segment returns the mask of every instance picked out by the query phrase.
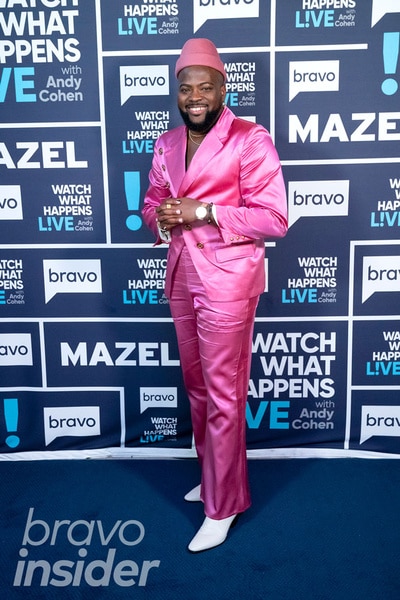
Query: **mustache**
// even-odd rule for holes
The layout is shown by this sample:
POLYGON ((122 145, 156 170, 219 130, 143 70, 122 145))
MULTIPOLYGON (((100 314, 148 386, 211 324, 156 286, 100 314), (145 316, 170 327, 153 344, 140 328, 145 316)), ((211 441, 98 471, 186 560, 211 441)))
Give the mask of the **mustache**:
MULTIPOLYGON (((179 111, 184 122, 188 129, 194 132, 204 132, 211 128, 216 122, 221 114, 223 105, 222 105, 216 109, 207 112, 204 119, 202 123, 193 123, 186 112, 179 108, 179 111)), ((193 104, 192 106, 202 106, 193 104)))

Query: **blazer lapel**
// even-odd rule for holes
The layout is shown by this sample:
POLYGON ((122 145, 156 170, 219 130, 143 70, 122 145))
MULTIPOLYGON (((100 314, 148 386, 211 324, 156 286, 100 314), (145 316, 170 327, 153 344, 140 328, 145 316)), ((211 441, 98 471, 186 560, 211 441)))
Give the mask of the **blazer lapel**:
POLYGON ((221 148, 222 144, 218 137, 212 135, 213 131, 210 131, 195 154, 183 179, 179 191, 179 196, 185 196, 190 187, 195 183, 198 178, 203 176, 203 171, 208 167, 214 156, 221 148))
POLYGON ((188 169, 183 178, 178 191, 178 197, 182 197, 186 195, 189 189, 196 181, 200 177, 202 177, 204 170, 208 168, 213 158, 221 149, 227 136, 230 125, 234 117, 230 110, 226 108, 215 126, 210 131, 195 154, 188 169))
POLYGON ((171 197, 179 197, 179 190, 182 182, 185 176, 186 134, 186 127, 180 126, 174 133, 173 141, 168 144, 164 149, 165 154, 166 176, 170 186, 171 197))

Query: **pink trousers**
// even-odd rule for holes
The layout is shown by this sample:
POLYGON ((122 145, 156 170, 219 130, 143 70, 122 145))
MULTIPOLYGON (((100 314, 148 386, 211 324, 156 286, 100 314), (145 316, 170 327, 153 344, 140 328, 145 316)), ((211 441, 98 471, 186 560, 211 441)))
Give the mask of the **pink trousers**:
POLYGON ((171 313, 175 324, 184 381, 190 402, 192 423, 196 448, 201 468, 201 493, 206 516, 215 519, 221 519, 245 511, 250 505, 246 450, 246 421, 245 416, 251 361, 251 351, 254 321, 258 297, 232 302, 213 302, 208 299, 186 248, 183 249, 174 274, 170 302, 171 313))

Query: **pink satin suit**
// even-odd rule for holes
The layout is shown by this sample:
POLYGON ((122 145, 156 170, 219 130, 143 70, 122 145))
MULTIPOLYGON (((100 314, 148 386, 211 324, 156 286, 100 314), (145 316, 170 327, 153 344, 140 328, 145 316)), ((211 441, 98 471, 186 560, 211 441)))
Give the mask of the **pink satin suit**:
POLYGON ((157 228, 155 208, 168 198, 189 197, 215 205, 218 226, 201 221, 173 228, 168 252, 166 290, 176 330, 184 381, 190 403, 195 444, 202 471, 201 492, 206 516, 215 519, 222 519, 245 510, 251 505, 247 471, 245 413, 250 373, 253 326, 259 295, 265 290, 265 238, 280 238, 287 232, 286 194, 279 159, 269 134, 263 127, 235 117, 226 106, 217 123, 209 132, 194 156, 187 170, 185 164, 187 130, 184 125, 164 134, 157 140, 143 211, 144 219, 161 243, 157 228))

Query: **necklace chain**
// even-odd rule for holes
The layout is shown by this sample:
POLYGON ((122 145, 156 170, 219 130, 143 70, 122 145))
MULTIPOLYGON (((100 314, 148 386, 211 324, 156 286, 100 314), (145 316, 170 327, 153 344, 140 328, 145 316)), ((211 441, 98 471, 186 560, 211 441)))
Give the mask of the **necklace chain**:
POLYGON ((193 138, 190 130, 189 128, 188 133, 190 139, 195 145, 200 146, 204 138, 204 135, 206 134, 196 135, 193 134, 193 138), (193 140, 194 137, 198 137, 196 138, 202 137, 202 139, 200 142, 196 142, 194 138, 193 140))

